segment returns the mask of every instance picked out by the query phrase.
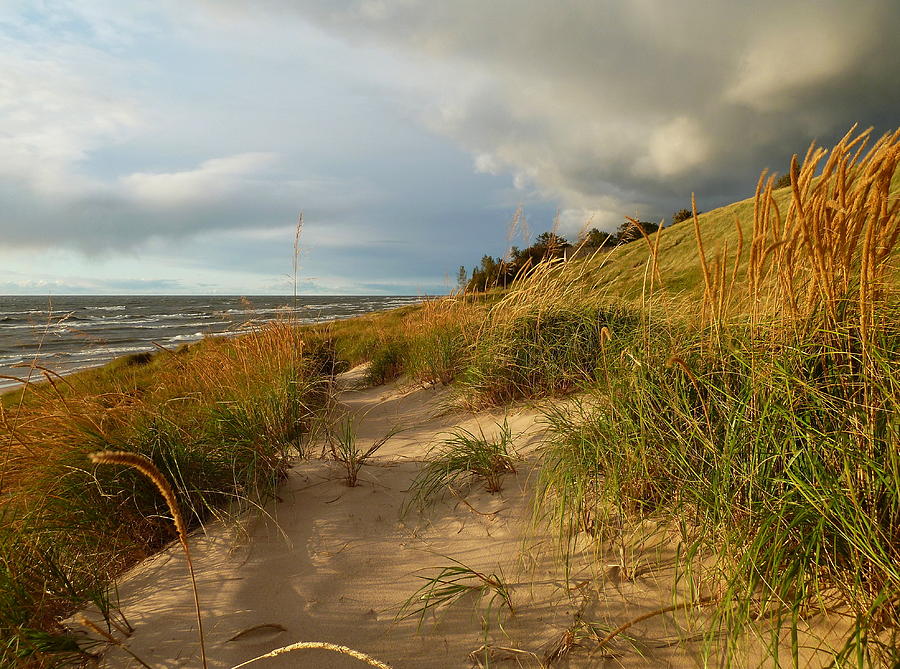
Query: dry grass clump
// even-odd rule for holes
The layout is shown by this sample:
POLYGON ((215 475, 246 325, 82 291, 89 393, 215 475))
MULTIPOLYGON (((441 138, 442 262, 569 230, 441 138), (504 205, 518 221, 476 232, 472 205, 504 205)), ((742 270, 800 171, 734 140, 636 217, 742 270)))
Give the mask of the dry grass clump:
POLYGON ((775 195, 774 178, 763 171, 757 184, 749 242, 745 242, 742 223, 736 219, 737 247, 730 253, 726 242, 709 264, 695 207, 694 222, 704 281, 704 312, 707 317, 721 322, 733 308, 742 313, 749 311, 756 319, 777 315, 795 320, 819 312, 826 327, 846 321, 847 303, 853 300, 863 340, 888 287, 892 254, 900 232, 900 199, 892 188, 900 157, 900 130, 884 135, 866 152, 872 129, 853 136, 853 128, 830 151, 811 145, 801 165, 795 155, 792 161, 790 199, 785 207, 784 194, 775 195), (735 289, 738 276, 744 277, 747 286, 746 294, 735 289))
POLYGON ((407 319, 402 330, 402 336, 406 343, 404 359, 404 371, 412 379, 422 384, 451 384, 464 369, 467 354, 472 342, 473 334, 481 320, 481 311, 466 294, 457 294, 444 299, 426 301, 416 319, 407 319))
POLYGON ((327 347, 306 342, 291 322, 271 324, 233 338, 208 340, 178 351, 162 350, 149 362, 81 374, 27 387, 19 397, 5 398, 0 413, 0 445, 5 449, 0 498, 0 628, 6 645, 0 647, 0 662, 49 663, 80 652, 58 623, 59 617, 90 602, 110 621, 119 621, 111 584, 118 573, 171 541, 171 530, 159 519, 166 512, 150 484, 134 472, 93 470, 84 466, 86 455, 93 451, 124 451, 138 458, 150 457, 168 481, 183 513, 183 528, 242 507, 242 500, 258 503, 269 498, 292 458, 305 449, 305 438, 328 391, 331 363, 327 347))

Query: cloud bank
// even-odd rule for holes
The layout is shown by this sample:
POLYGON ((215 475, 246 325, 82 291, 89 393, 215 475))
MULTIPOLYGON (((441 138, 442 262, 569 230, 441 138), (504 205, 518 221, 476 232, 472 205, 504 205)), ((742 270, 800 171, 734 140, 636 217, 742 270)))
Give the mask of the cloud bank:
POLYGON ((895 56, 894 36, 900 33, 900 6, 895 2, 809 2, 771 1, 710 3, 699 0, 674 3, 667 0, 595 1, 460 0, 449 4, 411 0, 269 0, 269 11, 298 15, 349 41, 395 50, 409 60, 444 70, 442 76, 419 88, 422 121, 469 149, 479 170, 514 174, 520 187, 531 186, 563 207, 595 212, 610 226, 636 207, 641 215, 665 215, 695 190, 707 202, 719 203, 746 195, 761 167, 783 170, 792 152, 803 152, 811 139, 828 142, 857 122, 886 129, 900 119, 900 62, 895 56))
POLYGON ((9 0, 0 5, 0 224, 9 282, 22 282, 28 256, 66 252, 59 274, 106 282, 173 281, 190 290, 190 271, 203 272, 203 285, 228 284, 242 271, 259 291, 279 283, 297 211, 305 210, 309 289, 340 292, 439 290, 459 263, 472 264, 484 251, 504 252, 504 221, 523 203, 536 231, 548 227, 557 208, 566 233, 590 219, 596 227, 612 229, 628 214, 655 221, 688 204, 692 190, 704 209, 750 195, 760 169, 784 170, 792 153, 804 151, 811 139, 827 144, 856 122, 886 131, 900 120, 900 64, 893 41, 900 32, 900 5, 890 0, 721 2, 650 0, 511 0, 435 2, 424 0, 207 0, 195 3, 95 0, 55 0, 39 5, 9 0), (110 275, 124 252, 142 267, 140 277, 110 275))

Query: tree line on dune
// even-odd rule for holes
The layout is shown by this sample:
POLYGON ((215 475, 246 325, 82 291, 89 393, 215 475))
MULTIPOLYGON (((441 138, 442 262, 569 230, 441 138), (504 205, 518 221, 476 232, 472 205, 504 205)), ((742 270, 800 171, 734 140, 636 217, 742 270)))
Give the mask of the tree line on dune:
MULTIPOLYGON (((495 287, 507 287, 515 280, 524 276, 542 260, 563 257, 571 257, 573 253, 586 254, 614 248, 640 239, 642 235, 637 225, 648 235, 658 231, 661 225, 648 222, 627 220, 614 232, 605 232, 592 228, 581 234, 574 244, 554 231, 540 233, 532 245, 523 249, 513 246, 505 258, 483 255, 480 264, 469 272, 465 266, 460 266, 457 273, 457 284, 459 289, 471 292, 483 292, 495 287)), ((670 225, 677 224, 694 216, 691 209, 684 208, 673 213, 670 225)), ((777 176, 772 187, 777 190, 791 186, 790 172, 786 172, 777 176)))
MULTIPOLYGON (((653 234, 661 225, 643 221, 626 221, 614 232, 606 232, 593 228, 582 233, 573 244, 564 237, 553 231, 544 232, 538 235, 533 244, 525 248, 513 246, 505 258, 483 255, 479 266, 474 267, 470 274, 464 266, 460 266, 457 275, 458 287, 467 291, 481 292, 496 287, 506 287, 515 280, 528 274, 531 269, 543 260, 607 250, 635 241, 642 237, 641 231, 637 229, 638 224, 645 234, 653 234)), ((692 212, 688 209, 682 209, 672 215, 672 225, 692 217, 692 212)))

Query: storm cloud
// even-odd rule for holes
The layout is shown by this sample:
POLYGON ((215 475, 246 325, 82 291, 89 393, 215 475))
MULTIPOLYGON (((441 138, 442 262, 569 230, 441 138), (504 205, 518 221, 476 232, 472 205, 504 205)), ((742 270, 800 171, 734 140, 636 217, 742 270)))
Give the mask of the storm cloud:
POLYGON ((635 209, 642 215, 664 215, 696 191, 705 202, 717 204, 747 195, 761 167, 783 171, 792 153, 803 152, 810 141, 829 142, 856 122, 886 130, 900 120, 900 63, 893 40, 900 31, 900 6, 895 2, 704 2, 566 0, 557 2, 517 0, 430 2, 410 0, 313 1, 269 2, 273 11, 293 12, 346 39, 396 50, 411 60, 442 69, 444 75, 421 87, 422 121, 464 145, 484 171, 511 173, 521 188, 530 185, 567 208, 594 212, 610 226, 635 209))
POLYGON ((704 209, 749 196, 762 167, 784 172, 792 153, 804 151, 812 139, 826 145, 855 123, 888 131, 900 120, 900 63, 893 40, 900 31, 900 6, 890 1, 757 2, 538 0, 287 0, 118 3, 111 0, 54 0, 37 6, 11 0, 0 5, 0 227, 8 281, 20 281, 29 254, 68 253, 59 273, 83 277, 126 253, 142 268, 141 277, 96 275, 96 281, 176 281, 190 291, 190 271, 202 269, 205 286, 242 271, 257 290, 276 290, 297 211, 306 211, 308 289, 342 292, 440 290, 459 263, 473 264, 483 252, 505 252, 505 220, 523 203, 535 231, 548 227, 558 208, 564 231, 571 234, 589 220, 598 228, 614 229, 628 214, 655 221, 688 204, 691 191, 704 209))

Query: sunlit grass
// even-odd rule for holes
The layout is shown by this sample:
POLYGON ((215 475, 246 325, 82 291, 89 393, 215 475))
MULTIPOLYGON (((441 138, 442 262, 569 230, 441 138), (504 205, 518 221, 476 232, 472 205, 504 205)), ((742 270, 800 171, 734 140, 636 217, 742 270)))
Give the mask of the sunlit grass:
POLYGON ((152 360, 130 363, 127 359, 100 370, 32 385, 4 399, 0 443, 4 447, 0 540, 0 626, 5 643, 3 661, 54 663, 79 652, 57 619, 75 608, 92 602, 107 619, 125 625, 117 612, 112 580, 123 570, 174 539, 165 519, 166 510, 149 482, 132 472, 92 468, 85 457, 91 451, 114 450, 150 457, 173 487, 188 527, 241 508, 244 501, 259 504, 271 496, 293 458, 304 449, 304 438, 327 391, 320 356, 303 354, 306 346, 294 324, 276 323, 239 338, 210 340, 177 352, 160 352, 152 360))
POLYGON ((516 454, 512 445, 513 435, 508 423, 505 419, 492 436, 486 436, 482 429, 477 435, 463 428, 458 428, 450 433, 436 446, 429 450, 427 462, 411 485, 405 508, 415 506, 421 509, 434 502, 446 493, 462 494, 471 484, 480 483, 488 493, 496 493, 502 491, 503 479, 506 474, 515 473, 516 454))

